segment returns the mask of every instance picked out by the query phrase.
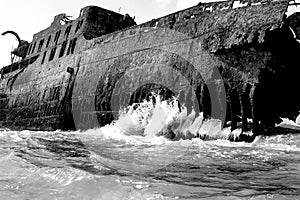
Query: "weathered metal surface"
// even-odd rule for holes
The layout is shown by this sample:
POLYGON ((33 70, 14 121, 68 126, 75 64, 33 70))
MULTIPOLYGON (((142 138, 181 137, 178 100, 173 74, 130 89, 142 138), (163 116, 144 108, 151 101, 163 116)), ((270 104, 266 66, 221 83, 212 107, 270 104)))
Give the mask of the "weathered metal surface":
POLYGON ((120 108, 140 98, 151 88, 163 88, 168 93, 178 95, 181 102, 204 113, 205 117, 219 118, 232 121, 232 129, 237 128, 238 116, 242 116, 243 129, 248 129, 247 118, 253 118, 253 132, 260 134, 263 126, 274 126, 279 117, 288 116, 293 118, 298 112, 300 99, 292 95, 299 71, 295 63, 300 47, 289 28, 290 25, 297 32, 297 17, 286 19, 285 14, 289 1, 247 1, 244 7, 234 8, 234 1, 203 4, 139 25, 135 26, 131 18, 96 7, 87 7, 83 9, 78 19, 61 24, 62 15, 57 16, 51 26, 35 35, 24 60, 38 58, 27 66, 24 70, 19 62, 1 69, 0 89, 1 99, 0 114, 1 112, 0 125, 4 127, 48 130, 63 129, 84 129, 106 124, 113 120, 120 108), (292 99, 287 106, 285 97, 292 99), (15 77, 13 83, 9 80, 15 77), (218 102, 212 102, 213 97, 218 102))

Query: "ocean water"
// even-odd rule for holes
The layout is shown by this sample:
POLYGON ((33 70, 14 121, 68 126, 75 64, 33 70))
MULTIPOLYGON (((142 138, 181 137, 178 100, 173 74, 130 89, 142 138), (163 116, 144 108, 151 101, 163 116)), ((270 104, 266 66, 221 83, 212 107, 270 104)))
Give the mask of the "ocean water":
MULTIPOLYGON (((117 200, 188 199, 249 199, 253 200, 274 199, 300 199, 300 135, 294 134, 288 134, 257 138, 253 143, 231 142, 225 139, 228 134, 229 130, 221 130, 217 121, 203 122, 201 115, 197 116, 193 113, 187 114, 185 109, 179 109, 175 102, 158 101, 155 105, 151 102, 145 102, 122 110, 118 120, 107 126, 87 131, 65 132, 60 131, 50 132, 0 130, 0 200, 27 200, 39 199, 52 200, 56 199, 117 200), (177 139, 172 141, 160 135, 170 130, 176 134, 177 139), (208 135, 207 140, 201 140, 197 135, 203 134, 208 135)), ((240 134, 238 129, 235 134, 240 134)))

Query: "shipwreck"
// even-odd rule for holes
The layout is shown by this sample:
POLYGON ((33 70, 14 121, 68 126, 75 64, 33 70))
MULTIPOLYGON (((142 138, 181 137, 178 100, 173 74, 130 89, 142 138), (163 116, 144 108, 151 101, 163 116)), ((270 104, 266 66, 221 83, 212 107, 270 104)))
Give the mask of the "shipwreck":
POLYGON ((280 122, 280 116, 294 119, 298 116, 300 108, 300 96, 297 94, 298 90, 300 71, 298 56, 300 49, 300 12, 287 16, 287 8, 298 3, 288 0, 243 0, 206 3, 200 3, 196 6, 138 25, 130 15, 123 15, 95 6, 89 6, 82 9, 78 18, 72 21, 64 14, 57 15, 49 27, 34 35, 31 42, 23 41, 14 31, 8 31, 2 34, 13 34, 18 38, 19 46, 11 52, 18 60, 0 70, 0 127, 14 129, 47 130, 64 130, 87 129, 105 125, 113 121, 121 107, 143 100, 153 91, 159 91, 164 98, 175 96, 190 109, 194 109, 202 113, 206 119, 212 118, 221 119, 225 127, 229 120, 231 129, 236 129, 240 123, 244 132, 251 129, 254 135, 267 134, 269 130, 274 130, 275 124, 280 122))

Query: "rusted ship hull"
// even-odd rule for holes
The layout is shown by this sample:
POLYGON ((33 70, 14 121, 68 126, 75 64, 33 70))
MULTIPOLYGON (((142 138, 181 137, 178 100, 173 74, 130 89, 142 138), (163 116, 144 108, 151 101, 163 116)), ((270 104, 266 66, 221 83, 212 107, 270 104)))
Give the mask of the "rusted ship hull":
MULTIPOLYGON (((300 100, 297 94, 297 80, 300 70, 297 57, 300 47, 297 40, 299 27, 297 13, 287 19, 285 13, 290 1, 271 1, 266 4, 257 1, 239 8, 232 9, 234 1, 203 4, 139 25, 124 29, 103 35, 99 29, 88 26, 89 17, 93 16, 96 8, 90 7, 73 24, 83 20, 82 32, 77 33, 73 25, 70 34, 75 36, 69 39, 64 35, 51 45, 25 58, 26 64, 17 63, 14 70, 7 71, 3 67, 0 82, 1 103, 0 112, 0 126, 15 129, 54 130, 59 129, 68 130, 93 128, 105 125, 117 117, 120 108, 141 100, 153 90, 163 91, 162 95, 166 97, 174 95, 178 96, 180 102, 190 109, 205 113, 203 117, 220 119, 224 122, 231 121, 232 130, 237 127, 238 121, 242 122, 243 130, 248 130, 249 126, 247 120, 252 118, 251 128, 255 134, 262 134, 266 127, 274 128, 280 117, 295 118, 300 110, 300 100), (63 48, 68 50, 67 55, 61 54, 63 48), (55 52, 54 47, 61 51, 55 52), (30 59, 35 61, 30 64, 30 59)), ((66 33, 67 25, 57 25, 55 29, 50 27, 53 33, 62 29, 62 33, 66 33)), ((40 32, 39 37, 46 37, 45 32, 40 32)))

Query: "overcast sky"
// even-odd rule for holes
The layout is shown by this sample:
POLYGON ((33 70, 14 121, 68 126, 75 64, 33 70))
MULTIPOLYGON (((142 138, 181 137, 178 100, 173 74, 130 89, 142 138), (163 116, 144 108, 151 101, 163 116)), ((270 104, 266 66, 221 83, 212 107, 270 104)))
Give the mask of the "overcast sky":
MULTIPOLYGON (((77 18, 81 8, 90 5, 95 5, 117 12, 120 10, 121 15, 129 12, 130 16, 134 16, 138 24, 152 19, 157 18, 176 11, 193 6, 199 3, 201 0, 4 0, 1 2, 0 13, 0 34, 8 30, 12 30, 18 33, 21 39, 31 42, 33 34, 47 28, 53 20, 54 16, 61 13, 65 13, 68 15, 73 16, 73 19, 77 18)), ((17 47, 17 42, 14 36, 10 35, 6 35, 4 36, 0 35, 0 67, 10 64, 10 52, 13 46, 17 47)), ((202 2, 207 1, 212 1, 210 0, 202 0, 202 2)))

